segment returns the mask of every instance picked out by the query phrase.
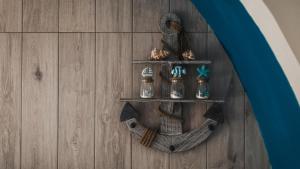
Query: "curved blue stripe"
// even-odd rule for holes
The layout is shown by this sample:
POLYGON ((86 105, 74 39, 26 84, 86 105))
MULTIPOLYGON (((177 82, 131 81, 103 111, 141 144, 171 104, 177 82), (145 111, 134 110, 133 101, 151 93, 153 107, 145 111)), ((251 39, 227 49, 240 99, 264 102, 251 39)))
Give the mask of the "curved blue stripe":
POLYGON ((263 35, 246 10, 239 0, 193 0, 193 2, 209 24, 213 29, 216 35, 227 51, 229 56, 239 75, 241 81, 248 95, 261 130, 273 169, 293 169, 300 168, 299 160, 300 154, 300 109, 296 97, 275 56, 263 35))

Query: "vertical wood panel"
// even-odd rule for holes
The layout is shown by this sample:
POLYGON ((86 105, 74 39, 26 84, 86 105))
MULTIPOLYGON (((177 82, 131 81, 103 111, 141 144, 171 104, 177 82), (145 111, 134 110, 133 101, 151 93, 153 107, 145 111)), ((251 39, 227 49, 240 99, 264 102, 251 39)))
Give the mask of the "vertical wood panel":
POLYGON ((0 37, 0 88, 0 138, 1 142, 0 151, 0 165, 2 169, 19 169, 20 165, 20 136, 21 114, 21 49, 21 34, 1 34, 0 37))
POLYGON ((94 114, 95 80, 95 33, 77 33, 75 34, 60 34, 59 43, 59 109, 59 159, 58 164, 60 169, 80 169, 84 168, 87 169, 94 169, 94 114))
POLYGON ((246 96, 246 103, 245 101, 246 110, 245 114, 246 118, 245 123, 245 169, 259 169, 257 168, 264 169, 270 169, 271 167, 269 163, 268 156, 261 134, 252 109, 250 102, 246 96))
POLYGON ((0 0, 0 32, 21 32, 22 28, 21 29, 22 23, 22 0, 0 0))
POLYGON ((23 0, 23 31, 26 32, 57 32, 58 30, 58 1, 56 0, 23 0))
POLYGON ((131 32, 132 30, 132 0, 96 0, 96 7, 97 5, 96 12, 97 32, 131 32))
MULTIPOLYGON (((243 89, 240 83, 236 74, 234 74, 229 89, 230 91, 225 103, 224 111, 225 119, 224 123, 217 129, 213 136, 208 139, 207 146, 207 169, 219 169, 236 168, 240 169, 244 168, 244 94, 243 89)), ((227 57, 224 51, 222 53, 222 48, 217 40, 213 35, 208 35, 208 55, 210 59, 216 57, 219 61, 219 67, 222 68, 221 62, 226 63, 226 59, 227 57)), ((218 86, 225 92, 227 88, 224 88, 224 79, 222 79, 223 76, 227 76, 228 72, 224 71, 223 70, 223 74, 219 74, 216 78, 220 77, 219 83, 212 84, 218 86)), ((231 65, 226 65, 225 69, 226 68, 231 65)))
POLYGON ((226 101, 224 110, 225 116, 225 121, 215 133, 208 141, 207 146, 207 169, 220 169, 235 168, 240 169, 244 168, 244 108, 243 110, 244 102, 243 91, 240 85, 236 75, 235 75, 230 88, 231 91, 227 100, 226 101))
MULTIPOLYGON (((144 147, 138 141, 133 138, 132 143, 132 169, 141 169, 139 168, 148 169, 169 169, 169 155, 166 153, 160 152, 156 150, 144 147)), ((144 60, 149 59, 152 48, 161 48, 160 41, 162 35, 158 33, 138 33, 133 35, 133 60, 144 60)), ((140 120, 145 126, 158 129, 160 122, 159 118, 161 113, 158 110, 159 103, 145 103, 143 104, 138 104, 134 107, 141 113, 140 116, 140 120)), ((145 65, 133 65, 133 94, 135 97, 139 97, 139 93, 141 76, 141 72, 145 65)), ((160 79, 158 73, 159 75, 159 69, 158 65, 153 67, 154 73, 154 80, 156 91, 155 96, 159 96, 159 83, 160 79)))
MULTIPOLYGON (((206 141, 197 147, 187 152, 177 153, 171 154, 170 159, 170 169, 204 169, 206 166, 206 141)), ((184 105, 184 131, 188 131, 192 129, 201 127, 205 119, 203 116, 206 110, 207 105, 203 103, 188 103, 184 105)), ((193 51, 197 60, 203 60, 207 58, 206 47, 206 34, 198 33, 192 33, 186 35, 189 40, 190 47, 193 51)), ((185 76, 185 89, 186 97, 194 99, 195 98, 196 84, 196 69, 197 65, 190 65, 186 67, 187 69, 187 76, 185 76)))
POLYGON ((23 41, 23 51, 22 74, 22 169, 53 169, 57 167, 57 124, 58 80, 58 55, 58 48, 57 46, 58 38, 57 34, 24 34, 23 41))
POLYGON ((95 30, 95 0, 60 0, 59 9, 59 31, 62 32, 94 32, 95 30))
POLYGON ((207 32, 207 25, 203 18, 199 12, 193 4, 191 0, 170 0, 170 11, 175 13, 181 18, 185 31, 190 32, 207 32))
POLYGON ((133 0, 133 31, 136 32, 159 32, 159 24, 161 16, 169 11, 169 0, 133 0))
POLYGON ((234 69, 229 58, 223 48, 218 41, 216 36, 212 33, 208 33, 208 54, 208 58, 213 62, 210 66, 210 74, 211 74, 209 82, 210 86, 210 93, 212 98, 223 98, 226 96, 228 87, 230 83, 231 77, 232 79, 234 69))
POLYGON ((132 71, 131 63, 132 53, 131 34, 97 34, 97 70, 96 109, 96 168, 119 169, 131 169, 131 140, 129 131, 127 129, 125 124, 120 123, 119 118, 121 109, 123 104, 118 101, 120 97, 131 97, 132 71))
MULTIPOLYGON (((145 60, 149 59, 151 51, 154 48, 161 49, 161 46, 160 41, 162 37, 163 36, 159 33, 135 33, 137 34, 133 34, 133 60, 145 60)), ((160 112, 158 111, 158 107, 159 103, 147 103, 143 104, 137 104, 136 106, 137 110, 141 111, 141 116, 139 120, 145 125, 148 127, 157 128, 159 128, 160 122, 160 112)), ((140 96, 141 73, 143 69, 147 65, 139 64, 133 64, 133 94, 134 98, 139 98, 140 96)), ((155 93, 154 97, 160 97, 160 75, 159 77, 160 66, 158 65, 149 65, 147 66, 152 66, 154 77, 153 77, 155 89, 155 93)))

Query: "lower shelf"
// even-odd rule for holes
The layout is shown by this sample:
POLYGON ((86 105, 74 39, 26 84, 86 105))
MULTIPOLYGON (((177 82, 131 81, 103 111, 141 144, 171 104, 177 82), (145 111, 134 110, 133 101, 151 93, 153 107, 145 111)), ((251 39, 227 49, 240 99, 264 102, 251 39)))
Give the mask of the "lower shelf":
POLYGON ((225 101, 222 99, 179 99, 163 98, 151 98, 147 99, 139 98, 121 98, 120 101, 123 102, 174 102, 191 103, 195 102, 212 103, 222 103, 225 101))

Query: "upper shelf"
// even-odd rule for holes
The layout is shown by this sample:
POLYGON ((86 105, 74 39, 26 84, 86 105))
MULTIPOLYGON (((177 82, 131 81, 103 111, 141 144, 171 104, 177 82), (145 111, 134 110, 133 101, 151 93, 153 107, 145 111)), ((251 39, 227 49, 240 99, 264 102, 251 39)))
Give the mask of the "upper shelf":
POLYGON ((147 99, 139 98, 121 98, 120 101, 123 102, 174 102, 191 103, 199 102, 208 103, 222 103, 225 101, 222 99, 179 99, 163 98, 151 98, 147 99))
POLYGON ((200 60, 184 61, 159 61, 143 60, 132 60, 134 61, 131 63, 135 64, 211 64, 211 61, 207 60, 200 60))

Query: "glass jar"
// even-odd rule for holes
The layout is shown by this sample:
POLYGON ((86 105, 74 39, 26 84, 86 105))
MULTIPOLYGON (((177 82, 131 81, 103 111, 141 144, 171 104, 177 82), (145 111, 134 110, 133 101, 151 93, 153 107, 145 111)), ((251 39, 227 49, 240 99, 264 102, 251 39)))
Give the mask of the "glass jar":
POLYGON ((207 80, 199 78, 197 79, 197 83, 196 98, 199 99, 208 99, 209 97, 209 86, 207 80))
POLYGON ((143 98, 153 98, 154 94, 154 86, 152 77, 144 77, 141 82, 140 91, 140 97, 143 98))
POLYGON ((171 80, 172 84, 171 82, 170 97, 173 99, 180 99, 184 98, 184 88, 183 79, 181 78, 176 77, 178 78, 172 78, 171 80))

